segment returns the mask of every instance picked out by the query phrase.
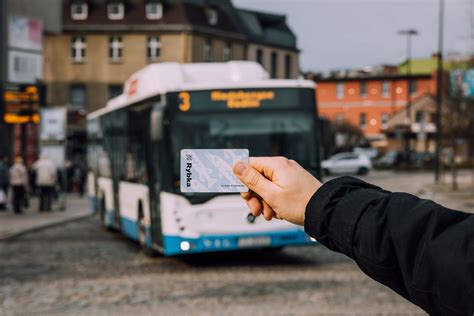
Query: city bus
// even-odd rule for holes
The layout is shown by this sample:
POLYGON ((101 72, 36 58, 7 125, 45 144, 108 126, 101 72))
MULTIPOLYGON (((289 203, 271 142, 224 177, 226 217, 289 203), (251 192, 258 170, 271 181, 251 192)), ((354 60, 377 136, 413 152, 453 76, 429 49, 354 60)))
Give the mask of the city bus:
POLYGON ((266 221, 262 217, 254 218, 239 194, 180 193, 180 149, 205 149, 244 148, 249 150, 251 156, 285 156, 295 160, 317 177, 321 176, 318 145, 317 118, 314 83, 306 80, 285 80, 269 79, 268 73, 257 63, 246 61, 233 61, 225 63, 199 63, 189 64, 167 63, 151 64, 135 73, 125 82, 123 94, 108 101, 107 106, 87 115, 88 151, 88 191, 92 210, 100 215, 101 222, 106 227, 118 230, 141 245, 146 252, 159 252, 167 256, 216 251, 230 251, 252 248, 280 248, 292 245, 307 245, 313 243, 301 227, 280 220, 266 221))

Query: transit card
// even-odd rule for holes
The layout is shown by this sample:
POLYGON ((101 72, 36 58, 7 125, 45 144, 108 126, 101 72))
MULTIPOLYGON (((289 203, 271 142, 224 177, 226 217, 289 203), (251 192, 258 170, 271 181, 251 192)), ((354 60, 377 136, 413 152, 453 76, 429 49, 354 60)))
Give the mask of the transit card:
POLYGON ((182 149, 180 157, 180 184, 181 192, 208 193, 230 193, 247 192, 248 188, 235 176, 232 169, 234 164, 238 161, 245 163, 249 163, 249 153, 248 149, 182 149))

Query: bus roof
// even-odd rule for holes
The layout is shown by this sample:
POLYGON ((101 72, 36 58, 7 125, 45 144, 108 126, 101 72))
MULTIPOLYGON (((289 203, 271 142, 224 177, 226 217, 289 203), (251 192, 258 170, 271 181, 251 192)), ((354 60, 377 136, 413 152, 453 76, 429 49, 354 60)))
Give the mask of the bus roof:
POLYGON ((108 101, 106 107, 90 113, 88 116, 89 120, 115 110, 155 96, 169 92, 200 90, 223 89, 274 88, 294 87, 295 88, 314 88, 315 84, 313 81, 298 79, 289 80, 285 79, 269 79, 269 75, 259 63, 251 61, 232 61, 224 63, 193 63, 183 64, 171 62, 151 64, 136 72, 125 82, 124 89, 122 94, 108 101))

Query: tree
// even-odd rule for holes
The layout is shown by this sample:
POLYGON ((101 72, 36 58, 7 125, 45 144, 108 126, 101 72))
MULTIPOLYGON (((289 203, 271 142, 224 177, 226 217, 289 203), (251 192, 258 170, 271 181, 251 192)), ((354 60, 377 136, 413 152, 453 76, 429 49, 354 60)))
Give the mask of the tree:
POLYGON ((332 127, 333 134, 335 138, 335 142, 336 152, 348 151, 352 151, 353 148, 360 145, 365 139, 364 135, 362 131, 359 127, 353 125, 347 122, 343 121, 344 122, 335 122, 332 127))

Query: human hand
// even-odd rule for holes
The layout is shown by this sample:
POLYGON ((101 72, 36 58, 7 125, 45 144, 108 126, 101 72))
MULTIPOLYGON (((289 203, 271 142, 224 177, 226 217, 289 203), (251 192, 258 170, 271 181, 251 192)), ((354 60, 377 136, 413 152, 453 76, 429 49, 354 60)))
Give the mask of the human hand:
POLYGON ((235 175, 249 188, 249 192, 241 193, 254 216, 258 216, 262 214, 266 220, 270 220, 274 217, 285 220, 298 225, 304 225, 305 212, 306 206, 310 199, 321 185, 319 181, 296 162, 283 157, 251 157, 248 165, 241 162, 236 163, 233 168, 235 175))

